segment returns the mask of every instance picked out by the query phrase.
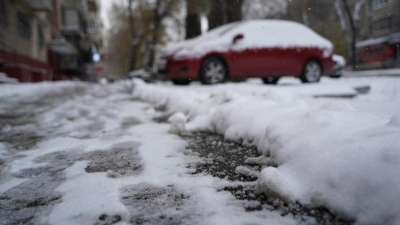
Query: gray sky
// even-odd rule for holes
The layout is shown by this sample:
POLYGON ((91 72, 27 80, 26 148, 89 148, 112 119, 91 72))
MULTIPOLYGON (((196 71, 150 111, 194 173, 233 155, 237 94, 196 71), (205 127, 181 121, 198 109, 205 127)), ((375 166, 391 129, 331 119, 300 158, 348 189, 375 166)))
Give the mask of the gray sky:
POLYGON ((101 17, 104 23, 105 28, 107 31, 108 27, 109 29, 110 23, 109 19, 108 14, 113 4, 113 3, 122 4, 126 3, 128 1, 126 0, 99 0, 101 4, 101 17))

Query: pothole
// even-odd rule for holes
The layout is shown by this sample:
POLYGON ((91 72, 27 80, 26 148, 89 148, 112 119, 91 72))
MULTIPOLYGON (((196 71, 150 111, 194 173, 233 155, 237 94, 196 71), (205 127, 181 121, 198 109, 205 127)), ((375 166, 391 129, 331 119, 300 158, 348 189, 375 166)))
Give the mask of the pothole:
POLYGON ((258 180, 257 175, 265 166, 276 166, 274 162, 269 158, 264 157, 260 155, 255 147, 244 146, 240 144, 227 141, 221 136, 209 133, 197 132, 196 133, 182 134, 181 137, 188 142, 187 150, 202 158, 202 162, 197 164, 187 166, 195 170, 194 174, 202 173, 207 174, 223 179, 227 179, 231 181, 243 181, 244 185, 228 187, 218 190, 221 191, 228 191, 237 199, 248 212, 266 210, 279 212, 283 216, 290 214, 294 217, 299 224, 352 224, 352 221, 347 221, 337 215, 332 214, 329 210, 323 207, 313 208, 307 208, 298 203, 294 204, 289 204, 279 199, 257 193, 254 181, 258 180))
POLYGON ((193 201, 189 195, 181 193, 175 189, 173 185, 171 185, 165 188, 161 187, 157 187, 146 183, 122 188, 122 195, 121 200, 129 209, 131 217, 128 221, 133 224, 177 224, 190 223, 192 217, 196 216, 196 211, 192 207, 192 201, 193 201))
POLYGON ((78 160, 86 160, 90 161, 89 165, 85 168, 86 172, 91 173, 113 171, 119 175, 126 176, 137 175, 142 169, 140 158, 138 154, 138 148, 140 144, 135 142, 126 142, 115 145, 110 149, 105 151, 97 151, 86 153, 80 156, 78 160))

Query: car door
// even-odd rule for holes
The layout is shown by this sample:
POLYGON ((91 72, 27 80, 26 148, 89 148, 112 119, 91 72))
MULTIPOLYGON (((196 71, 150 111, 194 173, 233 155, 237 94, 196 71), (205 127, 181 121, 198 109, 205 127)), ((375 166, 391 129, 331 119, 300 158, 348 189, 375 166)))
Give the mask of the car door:
MULTIPOLYGON (((232 41, 232 46, 229 53, 230 65, 230 75, 233 77, 263 77, 274 76, 291 75, 293 59, 296 54, 292 49, 273 46, 268 46, 268 32, 261 30, 253 31, 243 34, 243 39, 236 42, 232 41), (262 43, 263 37, 266 43, 262 43), (255 47, 257 46, 265 46, 263 47, 255 47), (258 42, 258 44, 253 44, 258 42)), ((234 40, 238 34, 232 36, 232 40, 234 40)))
MULTIPOLYGON (((229 52, 230 69, 230 73, 231 77, 260 77, 264 76, 274 69, 274 66, 272 61, 273 57, 273 53, 269 49, 263 48, 255 48, 251 46, 252 37, 246 34, 243 34, 244 38, 236 42, 232 41, 232 45, 229 52)), ((234 36, 233 35, 232 40, 234 40, 235 36, 240 35, 238 34, 234 36)))

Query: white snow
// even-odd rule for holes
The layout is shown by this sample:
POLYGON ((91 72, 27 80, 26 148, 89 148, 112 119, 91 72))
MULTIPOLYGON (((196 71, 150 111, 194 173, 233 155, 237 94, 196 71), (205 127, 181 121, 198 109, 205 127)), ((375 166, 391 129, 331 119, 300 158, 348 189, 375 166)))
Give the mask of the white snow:
POLYGON ((184 131, 185 131, 185 123, 187 122, 187 118, 183 113, 179 112, 177 112, 169 118, 168 117, 168 122, 172 123, 171 124, 171 126, 169 132, 172 133, 178 134, 184 131))
MULTIPOLYGON (((289 78, 281 80, 278 86, 262 85, 260 81, 251 79, 247 83, 200 86, 196 83, 186 87, 171 86, 167 83, 146 84, 139 80, 122 82, 111 85, 92 85, 88 91, 45 112, 38 117, 39 129, 56 129, 55 136, 42 141, 33 149, 21 152, 2 172, 16 175, 23 170, 48 165, 34 161, 39 157, 51 153, 66 151, 76 154, 98 150, 107 151, 123 143, 137 149, 142 169, 138 175, 122 176, 113 171, 98 173, 86 173, 85 169, 89 161, 79 161, 65 170, 66 180, 57 189, 62 195, 62 201, 53 208, 49 217, 44 216, 43 221, 50 224, 95 224, 101 214, 122 216, 121 224, 128 222, 130 211, 121 201, 121 189, 127 186, 143 184, 164 188, 172 185, 180 193, 191 196, 186 205, 194 215, 188 223, 217 224, 260 224, 268 222, 274 224, 296 224, 291 216, 282 217, 279 213, 266 210, 258 212, 246 212, 231 194, 217 189, 236 183, 203 174, 191 175, 192 169, 186 166, 200 161, 196 156, 184 154, 186 143, 174 133, 197 131, 215 132, 230 140, 257 147, 262 156, 257 158, 247 158, 247 162, 257 162, 262 164, 264 169, 259 173, 247 167, 236 167, 237 173, 259 177, 257 183, 258 191, 273 195, 290 202, 297 201, 306 206, 324 206, 335 212, 356 220, 356 224, 400 224, 399 206, 400 196, 400 153, 400 83, 397 77, 365 77, 335 80, 323 77, 320 84, 300 85, 297 80, 289 78), (354 99, 340 99, 316 98, 317 95, 355 93, 354 86, 368 85, 372 88, 368 94, 358 96, 354 99), (169 114, 169 124, 152 122, 152 117, 169 114), (148 102, 133 102, 132 98, 148 102), (156 111, 165 106, 166 112, 156 111)), ((68 83, 9 85, 2 86, 0 97, 17 96, 23 98, 36 97, 72 84, 68 83)), ((17 187, 25 180, 17 178, 8 179, 0 185, 0 193, 17 187)), ((0 155, 3 160, 8 156, 0 155)), ((0 151, 7 146, 0 146, 0 151)))
MULTIPOLYGON (((357 110, 349 101, 338 101, 326 100, 318 104, 307 98, 303 101, 288 93, 258 95, 256 86, 246 84, 208 87, 191 86, 190 90, 147 85, 135 80, 134 96, 158 105, 165 105, 170 113, 179 112, 185 113, 188 118, 186 125, 187 131, 211 131, 224 135, 226 139, 237 141, 241 140, 243 144, 258 146, 259 152, 271 159, 278 167, 268 167, 263 170, 258 181, 259 191, 280 197, 290 202, 298 201, 304 205, 317 206, 322 205, 337 213, 356 220, 357 224, 386 222, 390 224, 396 224, 400 222, 398 201, 400 201, 400 178, 397 173, 400 169, 400 138, 400 128, 399 124, 400 112, 398 106, 392 113, 381 116, 357 110), (231 91, 233 86, 244 89, 232 89, 254 94, 244 95, 231 91)), ((388 105, 398 105, 400 97, 395 94, 388 105)), ((399 81, 393 78, 394 91, 400 91, 399 81)), ((360 80, 345 79, 341 84, 353 81, 359 84, 360 80)), ((371 101, 360 97, 356 102, 371 101)), ((275 89, 263 87, 265 93, 275 89)), ((363 80, 373 86, 372 80, 363 80)), ((313 87, 324 87, 323 83, 313 87)), ((336 81, 331 81, 329 85, 334 85, 336 81)), ((389 78, 385 84, 392 83, 389 78)), ((376 102, 370 102, 371 107, 376 102)), ((312 86, 305 86, 306 90, 312 86)), ((307 91, 312 94, 312 89, 307 91)))
POLYGON ((6 143, 0 142, 0 156, 2 156, 6 155, 8 151, 7 152, 7 147, 6 143))
MULTIPOLYGON (((173 186, 177 193, 191 196, 185 203, 184 207, 190 217, 185 222, 189 223, 214 224, 260 224, 266 222, 284 224, 296 224, 291 216, 282 217, 278 212, 272 212, 265 210, 258 212, 247 212, 229 192, 216 190, 237 184, 205 174, 189 175, 194 170, 186 166, 200 161, 199 157, 184 154, 186 143, 176 135, 169 133, 170 124, 159 124, 152 121, 152 116, 159 114, 150 104, 131 100, 133 96, 128 92, 132 89, 130 81, 107 86, 103 85, 90 86, 87 91, 55 107, 50 109, 38 116, 38 129, 55 129, 54 135, 58 138, 50 137, 38 143, 36 147, 28 151, 21 152, 4 171, 13 177, 25 169, 49 166, 45 163, 37 163, 36 158, 52 153, 64 151, 76 155, 95 150, 108 151, 116 146, 130 144, 137 150, 140 159, 141 171, 137 175, 127 176, 117 176, 112 172, 87 173, 85 169, 90 161, 78 161, 64 171, 67 179, 55 190, 62 194, 62 200, 52 208, 49 215, 42 214, 41 222, 51 224, 94 224, 99 221, 99 216, 104 214, 112 216, 117 215, 121 216, 121 224, 128 223, 132 212, 121 201, 121 191, 125 186, 144 185, 162 188, 173 186), (120 126, 126 121, 135 121, 133 125, 120 126)), ((30 95, 39 96, 52 88, 43 87, 42 84, 30 84, 12 94, 24 98, 30 95)), ((185 124, 187 117, 183 112, 171 116, 171 123, 185 124)), ((9 190, 17 183, 4 185, 9 190)))
POLYGON ((304 25, 295 22, 276 20, 249 20, 251 21, 238 22, 225 25, 212 30, 204 35, 188 40, 168 45, 161 53, 163 57, 168 56, 172 56, 177 59, 194 58, 199 58, 210 52, 242 51, 247 49, 258 48, 269 48, 274 47, 279 48, 302 47, 310 48, 313 47, 323 49, 325 58, 331 55, 333 46, 330 41, 322 37, 304 25), (232 45, 233 37, 238 34, 244 34, 244 39, 232 45))
POLYGON ((357 42, 356 45, 357 48, 365 47, 370 46, 377 45, 382 43, 386 41, 387 41, 387 37, 382 37, 384 38, 377 38, 369 39, 357 42))
POLYGON ((29 179, 14 178, 4 183, 0 184, 0 194, 1 194, 15 187, 28 180, 29 179))
POLYGON ((21 96, 30 97, 33 95, 37 95, 37 97, 46 93, 53 91, 61 90, 62 88, 69 87, 78 84, 74 82, 42 82, 37 84, 33 85, 29 83, 7 84, 2 84, 0 90, 0 99, 2 98, 14 96, 21 96))
POLYGON ((8 77, 7 74, 3 73, 0 72, 0 83, 19 83, 19 80, 17 79, 8 77))
POLYGON ((332 57, 334 61, 335 62, 339 64, 339 65, 343 67, 346 66, 346 61, 344 57, 340 55, 334 54, 332 57))
POLYGON ((237 167, 236 167, 235 171, 239 174, 241 174, 247 176, 253 177, 257 177, 259 176, 259 172, 244 166, 239 166, 237 167))

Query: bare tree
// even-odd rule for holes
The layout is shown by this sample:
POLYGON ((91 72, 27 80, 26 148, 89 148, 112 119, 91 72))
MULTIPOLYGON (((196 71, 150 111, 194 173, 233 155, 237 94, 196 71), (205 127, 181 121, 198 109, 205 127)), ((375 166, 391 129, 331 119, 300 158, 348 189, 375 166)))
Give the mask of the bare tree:
POLYGON ((267 0, 269 1, 261 0, 246 0, 248 1, 244 1, 242 8, 243 15, 245 19, 278 19, 283 18, 286 14, 288 2, 287 0, 267 0))
POLYGON ((192 38, 197 36, 201 34, 201 28, 199 12, 198 4, 198 0, 186 0, 187 15, 186 18, 186 39, 192 38))
POLYGON ((210 11, 208 16, 209 30, 213 29, 226 23, 226 0, 212 0, 210 3, 210 11))
POLYGON ((148 45, 149 52, 148 59, 146 67, 146 69, 150 70, 153 68, 156 48, 159 40, 160 34, 160 28, 164 19, 169 16, 170 16, 173 11, 174 11, 173 8, 177 6, 179 2, 179 0, 156 0, 154 4, 153 13, 153 20, 152 31, 150 36, 149 47, 148 45))
MULTIPOLYGON (((354 71, 357 67, 356 62, 357 64, 357 59, 356 44, 358 33, 357 24, 357 20, 361 19, 359 17, 359 13, 362 7, 366 2, 366 0, 359 0, 350 2, 349 0, 340 0, 343 5, 344 11, 347 19, 348 25, 343 25, 347 32, 350 40, 350 61, 352 65, 354 71), (352 10, 352 6, 354 6, 354 11, 352 10)), ((336 0, 336 10, 338 11, 338 15, 342 14, 341 9, 339 4, 339 0, 336 0)), ((342 21, 343 19, 343 14, 342 16, 342 21)))
POLYGON ((243 0, 225 0, 227 1, 226 8, 227 6, 226 11, 227 21, 228 23, 232 22, 241 21, 242 19, 242 10, 243 0))
POLYGON ((242 20, 242 7, 244 0, 212 0, 210 3, 210 10, 208 18, 209 26, 210 30, 217 27, 227 23, 234 22, 242 20))
POLYGON ((348 21, 350 26, 349 26, 351 34, 351 41, 350 45, 351 51, 351 62, 353 70, 357 69, 356 68, 356 42, 357 28, 356 28, 354 20, 353 15, 351 12, 348 0, 342 0, 343 2, 344 8, 347 15, 348 21))
POLYGON ((132 71, 136 69, 136 63, 137 45, 135 27, 133 13, 132 4, 134 0, 128 0, 128 4, 129 18, 130 26, 131 44, 131 50, 129 66, 131 72, 132 71))

